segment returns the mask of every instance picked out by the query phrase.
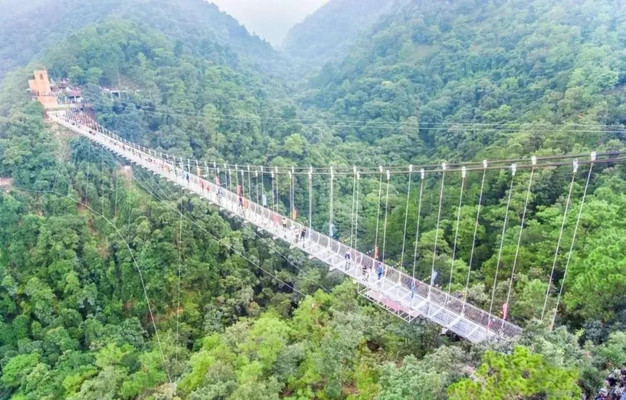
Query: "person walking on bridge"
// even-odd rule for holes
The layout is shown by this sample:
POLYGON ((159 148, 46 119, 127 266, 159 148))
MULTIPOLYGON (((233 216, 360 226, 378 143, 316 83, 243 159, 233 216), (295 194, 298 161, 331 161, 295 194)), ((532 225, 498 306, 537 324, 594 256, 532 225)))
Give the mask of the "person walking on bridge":
POLYGON ((362 267, 362 272, 363 280, 367 281, 369 276, 368 275, 369 268, 368 268, 366 264, 363 264, 362 267))
POLYGON ((282 222, 283 233, 285 237, 286 239, 288 234, 287 227, 287 218, 284 216, 283 215, 281 223, 282 222))
POLYGON ((217 200, 220 205, 222 204, 223 191, 221 186, 218 185, 217 192, 217 200))
POLYGON ((299 234, 303 249, 305 248, 305 244, 306 244, 305 240, 306 236, 306 228, 303 226, 300 230, 299 234))

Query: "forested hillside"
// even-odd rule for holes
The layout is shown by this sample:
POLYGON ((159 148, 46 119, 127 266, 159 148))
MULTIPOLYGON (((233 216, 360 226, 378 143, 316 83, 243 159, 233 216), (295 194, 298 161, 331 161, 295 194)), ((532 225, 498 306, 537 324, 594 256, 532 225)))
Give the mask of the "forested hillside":
POLYGON ((439 158, 449 159, 498 158, 505 154, 519 156, 540 150, 567 152, 578 146, 594 146, 608 137, 571 133, 573 124, 583 124, 589 129, 606 124, 624 124, 624 90, 626 63, 623 44, 626 37, 623 3, 616 1, 465 1, 457 2, 437 1, 409 1, 398 11, 381 19, 341 61, 328 64, 311 82, 314 92, 308 93, 302 103, 307 107, 328 111, 332 118, 362 122, 342 127, 338 132, 342 138, 375 144, 385 153, 393 153, 405 160, 419 160, 422 149, 434 150, 439 158), (406 145, 406 130, 419 133, 410 147, 406 145), (535 134, 549 129, 550 135, 535 134))
POLYGON ((51 0, 39 0, 25 1, 4 0, 0 5, 3 12, 0 12, 0 82, 8 71, 24 65, 36 59, 52 46, 61 42, 75 32, 91 24, 113 19, 143 23, 158 30, 172 39, 189 44, 194 43, 198 48, 227 45, 232 54, 243 58, 247 62, 260 65, 267 69, 271 65, 276 69, 276 54, 268 43, 250 34, 238 21, 226 14, 220 12, 216 6, 208 2, 193 0, 168 1, 160 0, 151 1, 137 0, 106 0, 91 2, 76 0, 65 1, 62 6, 51 0))
MULTIPOLYGON (((523 230, 509 319, 525 329, 515 342, 471 345, 423 320, 408 325, 362 299, 351 281, 230 216, 100 148, 43 121, 41 107, 27 98, 26 81, 33 68, 45 65, 53 77, 68 78, 80 87, 97 120, 129 141, 181 157, 244 165, 336 167, 421 164, 624 149, 625 22, 619 1, 402 1, 373 22, 384 1, 375 1, 364 31, 344 55, 302 81, 294 82, 278 54, 211 5, 195 0, 171 2, 77 2, 67 9, 48 2, 21 3, 10 0, 14 16, 0 15, 0 37, 26 31, 33 35, 2 42, 0 53, 8 69, 31 62, 28 67, 9 72, 0 93, 0 178, 13 178, 0 194, 0 398, 23 399, 487 399, 575 399, 596 394, 609 374, 626 364, 626 222, 626 172, 622 164, 597 165, 587 194, 555 330, 549 329, 550 317, 540 321, 546 292, 548 309, 555 309, 557 292, 547 284, 565 209, 579 210, 585 180, 563 168, 537 170, 523 230), (37 31, 24 25, 28 11, 59 18, 37 31), (116 99, 100 89, 119 86, 127 90, 116 99), (572 181, 572 204, 564 198, 572 181)), ((510 180, 503 170, 488 173, 481 219, 476 219, 481 176, 471 173, 465 183, 465 204, 458 211, 459 181, 451 175, 446 182, 441 223, 436 222, 438 179, 428 177, 420 232, 407 232, 407 246, 415 246, 416 276, 425 280, 433 267, 447 283, 449 264, 468 277, 468 293, 456 279, 450 290, 485 308, 492 292, 499 310, 505 301, 508 269, 494 282, 500 242, 503 262, 509 264, 516 255, 528 170, 517 174, 508 228, 502 226, 510 180), (467 273, 474 223, 478 234, 472 274, 467 273), (458 214, 460 231, 453 229, 458 214)), ((357 32, 354 23, 321 37, 313 32, 357 12, 354 3, 335 0, 295 30, 304 29, 300 58, 326 59, 330 41, 343 48, 357 32)), ((406 177, 394 175, 389 183, 388 262, 400 264, 403 224, 417 225, 417 184, 408 191, 406 177)), ((360 184, 359 249, 371 250, 382 231, 379 175, 364 175, 360 184)), ((335 190, 335 237, 346 242, 351 238, 352 176, 337 179, 335 190)), ((328 232, 328 180, 316 179, 314 229, 328 232)), ((288 184, 278 175, 278 209, 288 212, 288 184)), ((566 251, 557 256, 554 287, 562 282, 566 251)), ((569 211, 563 242, 572 240, 576 212, 569 211)), ((306 189, 294 192, 296 208, 307 209, 306 189)))

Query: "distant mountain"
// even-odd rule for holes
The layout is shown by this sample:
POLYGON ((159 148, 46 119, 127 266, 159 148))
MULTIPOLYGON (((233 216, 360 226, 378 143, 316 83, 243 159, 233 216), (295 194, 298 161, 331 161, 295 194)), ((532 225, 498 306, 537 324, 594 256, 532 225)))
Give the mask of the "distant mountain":
POLYGON ((319 64, 339 57, 348 50, 349 46, 354 42, 359 35, 370 28, 378 19, 381 15, 389 11, 392 7, 394 0, 331 0, 313 14, 306 18, 303 22, 292 27, 284 41, 283 48, 290 55, 304 59, 308 62, 319 64))
POLYGON ((269 44, 256 36, 250 34, 237 20, 222 12, 213 4, 200 0, 178 0, 174 1, 162 0, 103 0, 95 1, 67 0, 61 3, 54 0, 32 0, 26 1, 6 0, 0 3, 0 81, 9 70, 22 66, 41 55, 44 50, 63 40, 71 34, 91 24, 113 19, 145 23, 173 39, 185 42, 195 42, 199 48, 216 45, 229 46, 240 56, 254 63, 265 65, 273 59, 276 53, 269 44))

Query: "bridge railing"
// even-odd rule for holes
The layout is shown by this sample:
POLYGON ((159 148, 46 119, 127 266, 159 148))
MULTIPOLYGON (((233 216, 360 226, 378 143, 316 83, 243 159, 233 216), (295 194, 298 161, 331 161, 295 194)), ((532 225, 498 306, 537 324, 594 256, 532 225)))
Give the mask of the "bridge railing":
MULTIPOLYGON (((495 335, 507 338, 515 337, 521 333, 521 328, 422 281, 383 263, 384 279, 411 295, 427 300, 426 314, 431 317, 443 308, 458 316, 460 321, 463 317, 484 329, 486 336, 495 335), (436 306, 431 309, 430 305, 436 306)), ((116 146, 124 149, 128 148, 134 156, 139 158, 141 163, 152 169, 167 173, 173 180, 178 180, 181 185, 195 185, 196 193, 212 192, 216 201, 225 200, 232 205, 239 205, 239 195, 197 175, 176 166, 176 162, 170 162, 157 156, 155 152, 130 142, 107 130, 88 118, 70 113, 54 115, 74 125, 78 123, 85 126, 92 135, 100 134, 105 136, 116 146)), ((347 251, 351 254, 350 264, 373 273, 381 262, 340 242, 299 223, 255 202, 250 198, 246 198, 245 212, 251 213, 265 222, 277 226, 284 225, 286 235, 294 234, 298 231, 306 230, 306 240, 321 249, 326 249, 331 256, 341 259, 347 251)), ((420 308, 419 313, 425 313, 420 308)), ((410 302, 411 308, 414 302, 410 302)))

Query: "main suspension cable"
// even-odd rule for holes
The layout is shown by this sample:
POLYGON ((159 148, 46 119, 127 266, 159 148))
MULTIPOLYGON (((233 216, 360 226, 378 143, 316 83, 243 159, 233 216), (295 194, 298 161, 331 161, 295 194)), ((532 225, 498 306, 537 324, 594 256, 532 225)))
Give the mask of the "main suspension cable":
MULTIPOLYGON (((571 154, 569 155, 560 155, 544 156, 537 159, 541 165, 537 164, 537 168, 542 168, 566 165, 566 164, 555 162, 548 162, 554 160, 564 160, 577 158, 585 156, 587 154, 571 154)), ((516 162, 518 170, 525 168, 531 168, 532 165, 523 163, 528 159, 508 159, 490 160, 490 169, 498 169, 516 162)), ((472 167, 480 162, 469 161, 471 162, 448 162, 448 172, 460 171, 460 168, 451 168, 454 166, 466 166, 468 171, 480 169, 472 167)), ((102 132, 120 140, 124 143, 147 152, 151 152, 151 150, 128 141, 120 137, 114 133, 98 125, 97 129, 102 132)), ((625 150, 602 153, 598 153, 597 156, 602 157, 606 156, 612 159, 620 155, 626 154, 625 150)), ((393 173, 407 173, 406 166, 390 166, 385 167, 393 173)), ((441 172, 438 168, 431 169, 438 166, 430 164, 420 166, 427 169, 426 173, 436 173, 441 172)), ((299 167, 295 166, 295 174, 303 174, 307 173, 307 167, 299 167)), ((317 167, 314 169, 316 174, 328 174, 326 167, 317 167)), ((334 175, 348 175, 352 173, 348 170, 341 170, 337 168, 334 175)), ((375 173, 375 167, 361 169, 361 174, 375 173)), ((587 132, 622 132, 621 130, 617 131, 596 130, 587 132)), ((228 164, 224 163, 224 168, 232 167, 237 164, 228 164)), ((290 167, 280 167, 286 172, 290 167)), ((462 123, 454 123, 454 126, 460 126, 462 123)), ((430 128, 423 128, 421 123, 419 129, 432 129, 430 128)), ((165 152, 164 157, 170 157, 165 152)), ((579 133, 584 131, 576 130, 579 133)), ((610 159, 603 161, 610 162, 610 159)), ((253 166, 258 168, 259 166, 253 166)))

